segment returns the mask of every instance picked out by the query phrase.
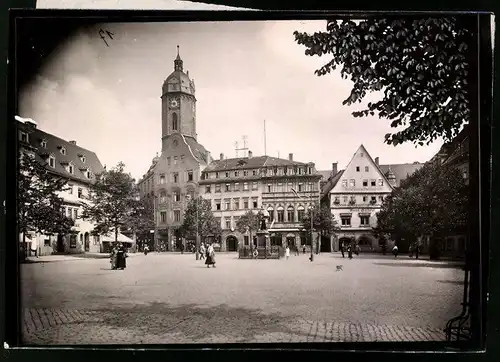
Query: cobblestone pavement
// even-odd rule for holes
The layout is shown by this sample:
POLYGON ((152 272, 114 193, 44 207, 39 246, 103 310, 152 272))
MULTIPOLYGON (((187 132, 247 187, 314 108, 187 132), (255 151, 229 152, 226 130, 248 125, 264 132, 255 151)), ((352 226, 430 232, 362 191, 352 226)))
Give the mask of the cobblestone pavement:
POLYGON ((239 260, 232 254, 218 254, 216 269, 208 269, 191 255, 151 254, 130 259, 125 271, 110 271, 107 260, 92 259, 21 265, 23 343, 29 344, 119 344, 310 342, 395 341, 438 341, 444 339, 443 329, 447 320, 460 313, 463 271, 449 263, 432 263, 428 261, 363 258, 348 260, 333 254, 322 254, 311 264, 304 255, 286 260, 239 260), (345 265, 342 272, 334 271, 339 264, 345 265))

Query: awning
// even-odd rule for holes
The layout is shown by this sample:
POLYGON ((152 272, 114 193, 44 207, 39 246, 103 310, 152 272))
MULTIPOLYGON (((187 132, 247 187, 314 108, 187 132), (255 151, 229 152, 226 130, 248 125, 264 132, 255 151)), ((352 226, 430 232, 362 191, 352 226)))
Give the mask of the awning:
MULTIPOLYGON (((135 241, 132 239, 120 233, 118 233, 118 242, 135 244, 135 241)), ((115 236, 113 232, 112 234, 106 235, 102 235, 101 238, 101 242, 107 242, 111 243, 115 242, 115 236)))

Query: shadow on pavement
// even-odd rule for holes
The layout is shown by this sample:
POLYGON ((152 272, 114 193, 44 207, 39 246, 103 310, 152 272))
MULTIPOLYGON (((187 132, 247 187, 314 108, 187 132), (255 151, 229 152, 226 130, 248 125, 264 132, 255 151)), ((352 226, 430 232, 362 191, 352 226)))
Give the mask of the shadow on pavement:
POLYGON ((416 267, 433 268, 456 269, 462 269, 464 265, 461 263, 421 263, 416 262, 416 263, 409 262, 387 263, 376 262, 375 265, 395 267, 416 267))
POLYGON ((464 281, 462 280, 437 280, 438 283, 447 284, 459 285, 463 285, 464 283, 464 281))

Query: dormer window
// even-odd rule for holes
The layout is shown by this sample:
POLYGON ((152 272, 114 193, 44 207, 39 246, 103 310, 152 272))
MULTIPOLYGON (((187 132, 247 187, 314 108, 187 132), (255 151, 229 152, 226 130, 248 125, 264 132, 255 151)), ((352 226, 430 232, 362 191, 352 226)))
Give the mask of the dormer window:
POLYGON ((90 178, 91 180, 92 174, 90 170, 87 170, 86 172, 86 176, 89 180, 90 178))
POLYGON ((48 163, 50 167, 55 168, 55 157, 53 156, 49 156, 48 163))
POLYGON ((83 155, 79 155, 80 161, 83 163, 87 162, 86 161, 86 157, 83 155))
POLYGON ((27 143, 29 139, 28 137, 28 133, 21 131, 19 136, 21 141, 27 143))
POLYGON ((43 140, 41 140, 40 144, 42 148, 47 148, 47 142, 44 138, 43 140))
POLYGON ((60 150, 60 151, 62 155, 66 155, 66 151, 65 147, 61 147, 60 150))
POLYGON ((68 163, 68 167, 67 169, 70 174, 74 174, 74 165, 70 163, 69 165, 68 163))

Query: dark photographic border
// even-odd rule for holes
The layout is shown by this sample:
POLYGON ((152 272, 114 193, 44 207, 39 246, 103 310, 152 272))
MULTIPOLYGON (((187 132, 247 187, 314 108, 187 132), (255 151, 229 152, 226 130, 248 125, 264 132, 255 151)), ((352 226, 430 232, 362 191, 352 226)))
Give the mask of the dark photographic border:
MULTIPOLYGON (((378 342, 366 343, 262 344, 175 345, 159 346, 147 346, 159 352, 161 348, 176 351, 200 350, 203 348, 229 350, 289 350, 342 352, 351 351, 436 351, 464 351, 470 349, 482 350, 485 346, 486 328, 486 294, 488 283, 488 264, 490 213, 491 149, 492 137, 491 87, 492 61, 490 41, 490 14, 460 14, 469 18, 477 31, 477 58, 471 59, 471 63, 477 66, 477 73, 471 74, 470 85, 476 87, 478 93, 471 95, 470 171, 471 205, 471 239, 480 240, 479 247, 471 249, 473 272, 471 280, 472 297, 471 302, 479 313, 475 313, 471 323, 476 332, 471 343, 457 344, 451 345, 443 342, 427 343, 382 343, 378 342)), ((374 14, 347 12, 341 14, 330 12, 224 12, 204 11, 200 12, 144 11, 90 11, 18 10, 10 13, 9 74, 7 128, 5 143, 7 147, 7 170, 6 174, 7 188, 7 205, 16 205, 16 173, 17 147, 16 126, 14 120, 17 108, 16 71, 16 45, 15 28, 22 22, 34 19, 48 19, 59 22, 71 21, 75 23, 118 22, 189 21, 280 20, 309 20, 343 16, 348 17, 355 15, 362 17, 374 14)), ((19 343, 18 333, 19 327, 18 249, 16 243, 5 242, 6 289, 4 294, 9 296, 6 300, 6 332, 4 340, 12 347, 19 343)), ((13 208, 7 208, 6 223, 8 227, 6 237, 2 240, 17 240, 15 227, 17 214, 13 208)), ((58 347, 37 347, 37 351, 62 350, 58 347)), ((97 347, 67 346, 72 350, 79 351, 97 347)), ((98 349, 109 351, 114 348, 123 349, 123 346, 105 346, 98 349)), ((387 16, 418 15, 409 13, 394 13, 387 16)))

